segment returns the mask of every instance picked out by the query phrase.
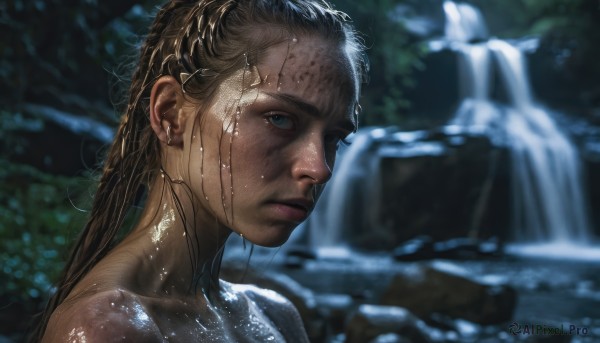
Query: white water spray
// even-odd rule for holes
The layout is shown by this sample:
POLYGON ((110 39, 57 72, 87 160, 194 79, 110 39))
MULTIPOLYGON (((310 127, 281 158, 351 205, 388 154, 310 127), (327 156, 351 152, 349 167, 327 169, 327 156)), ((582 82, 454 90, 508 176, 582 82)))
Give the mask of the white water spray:
POLYGON ((447 17, 446 36, 450 46, 459 53, 459 70, 463 101, 451 123, 456 125, 485 127, 491 136, 507 145, 511 152, 512 184, 512 209, 513 241, 532 243, 564 243, 581 244, 590 242, 590 228, 583 186, 582 168, 577 149, 557 124, 549 111, 534 102, 529 84, 526 61, 521 51, 506 41, 495 39, 482 41, 488 33, 480 13, 469 5, 445 1, 444 8, 447 17), (490 98, 491 76, 494 66, 500 75, 510 103, 502 105, 490 98), (478 39, 479 43, 470 43, 474 39, 478 39))
MULTIPOLYGON (((511 247, 531 243, 538 244, 533 248, 510 250, 514 253, 565 256, 577 254, 585 243, 591 243, 590 227, 583 185, 582 167, 576 148, 557 124, 549 111, 535 102, 529 84, 527 66, 522 51, 505 41, 488 37, 487 29, 480 12, 470 5, 444 1, 444 8, 447 18, 445 45, 458 53, 459 59, 460 88, 462 101, 448 127, 463 132, 486 133, 495 145, 506 147, 510 150, 512 181, 511 211, 512 215, 511 247), (494 75, 500 75, 508 100, 506 105, 491 98, 494 75), (541 244, 546 244, 546 248, 539 248, 541 244)), ((318 248, 343 246, 348 240, 345 235, 355 236, 367 229, 373 232, 383 226, 379 215, 382 188, 379 170, 382 157, 407 157, 415 147, 420 155, 440 156, 444 154, 444 147, 431 142, 421 142, 418 133, 399 132, 394 128, 369 128, 360 130, 353 138, 352 145, 340 154, 333 177, 326 189, 314 213, 305 225, 310 245, 318 248), (398 150, 389 145, 393 142, 402 143, 403 148, 398 150)))

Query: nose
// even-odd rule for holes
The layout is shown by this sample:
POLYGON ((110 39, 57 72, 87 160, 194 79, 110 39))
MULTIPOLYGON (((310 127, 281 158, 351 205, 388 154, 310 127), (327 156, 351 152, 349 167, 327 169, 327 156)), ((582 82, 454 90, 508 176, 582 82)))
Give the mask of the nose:
POLYGON ((333 160, 329 161, 327 154, 324 148, 323 139, 318 139, 313 137, 307 141, 301 142, 294 163, 292 173, 295 179, 307 182, 313 184, 324 184, 331 178, 332 174, 333 160))

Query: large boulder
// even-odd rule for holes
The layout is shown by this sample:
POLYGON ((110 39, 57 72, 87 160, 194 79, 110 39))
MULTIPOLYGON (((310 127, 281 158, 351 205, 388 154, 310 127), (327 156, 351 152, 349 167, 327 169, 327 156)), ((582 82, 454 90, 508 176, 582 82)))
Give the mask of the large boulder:
POLYGON ((508 195, 505 191, 507 171, 500 168, 506 165, 506 151, 492 145, 488 137, 441 131, 439 133, 431 132, 429 138, 431 142, 437 142, 445 146, 445 153, 438 156, 418 155, 402 158, 387 158, 382 160, 382 178, 385 185, 381 210, 382 220, 393 231, 396 245, 408 239, 421 235, 429 235, 435 241, 468 236, 485 238, 498 235, 508 227, 508 195))
POLYGON ((380 301, 382 305, 405 307, 420 318, 428 318, 435 314, 440 314, 455 318, 460 318, 483 325, 503 323, 511 319, 516 305, 517 297, 516 292, 511 286, 500 284, 486 284, 475 280, 468 275, 457 270, 450 271, 437 262, 429 265, 423 264, 415 264, 407 265, 406 269, 394 276, 392 280, 381 296, 380 301))
POLYGON ((393 306, 361 305, 349 319, 346 329, 346 343, 361 343, 382 341, 384 337, 391 338, 390 334, 392 334, 396 342, 421 342, 425 343, 433 341, 428 332, 432 330, 420 319, 415 316, 407 310, 403 308, 393 306))
POLYGON ((42 171, 54 174, 60 174, 71 176, 96 168, 100 158, 101 152, 112 140, 114 133, 114 129, 104 123, 89 117, 76 115, 48 106, 28 104, 24 106, 24 114, 14 118, 9 128, 5 129, 9 134, 5 153, 9 156, 12 161, 33 166, 42 171))
POLYGON ((409 135, 418 137, 405 142, 399 139, 387 142, 381 142, 377 151, 380 161, 381 194, 374 192, 378 198, 377 223, 365 223, 361 218, 366 216, 368 204, 363 204, 363 209, 349 214, 355 216, 358 224, 347 225, 343 238, 350 246, 371 250, 390 250, 408 240, 425 234, 435 241, 443 241, 458 237, 476 237, 482 239, 493 237, 505 238, 509 215, 509 178, 507 166, 507 150, 493 145, 487 136, 455 127, 443 127, 438 129, 425 131, 419 135, 409 132, 397 132, 396 136, 409 135))

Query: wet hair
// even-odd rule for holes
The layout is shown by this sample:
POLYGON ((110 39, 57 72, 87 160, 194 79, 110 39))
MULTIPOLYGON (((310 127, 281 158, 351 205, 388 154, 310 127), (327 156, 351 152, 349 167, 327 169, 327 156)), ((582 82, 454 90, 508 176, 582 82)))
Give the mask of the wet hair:
POLYGON ((317 36, 329 41, 346 52, 355 75, 358 91, 364 72, 361 44, 345 13, 336 10, 324 0, 206 0, 194 1, 172 0, 160 8, 140 49, 139 61, 132 75, 128 93, 128 99, 114 140, 107 154, 88 220, 70 255, 62 275, 37 327, 30 338, 34 341, 41 340, 52 312, 62 303, 75 286, 110 250, 115 244, 129 210, 139 196, 161 172, 160 149, 159 140, 150 126, 149 113, 150 92, 156 80, 162 76, 171 75, 180 83, 185 94, 202 104, 209 102, 223 80, 248 63, 258 63, 262 52, 272 45, 297 35, 317 36))

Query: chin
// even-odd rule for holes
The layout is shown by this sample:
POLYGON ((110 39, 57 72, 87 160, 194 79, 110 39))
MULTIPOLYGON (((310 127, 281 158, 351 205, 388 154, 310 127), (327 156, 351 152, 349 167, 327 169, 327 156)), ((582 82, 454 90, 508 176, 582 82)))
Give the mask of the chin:
POLYGON ((284 244, 289 238, 291 234, 297 225, 295 225, 291 228, 271 228, 268 230, 262 230, 258 233, 254 235, 249 233, 243 235, 248 241, 256 245, 269 248, 278 247, 284 244))
POLYGON ((253 243, 260 246, 264 247, 273 248, 278 247, 284 244, 289 239, 290 235, 291 234, 286 234, 288 235, 280 235, 276 237, 268 237, 254 241, 250 240, 253 243))

